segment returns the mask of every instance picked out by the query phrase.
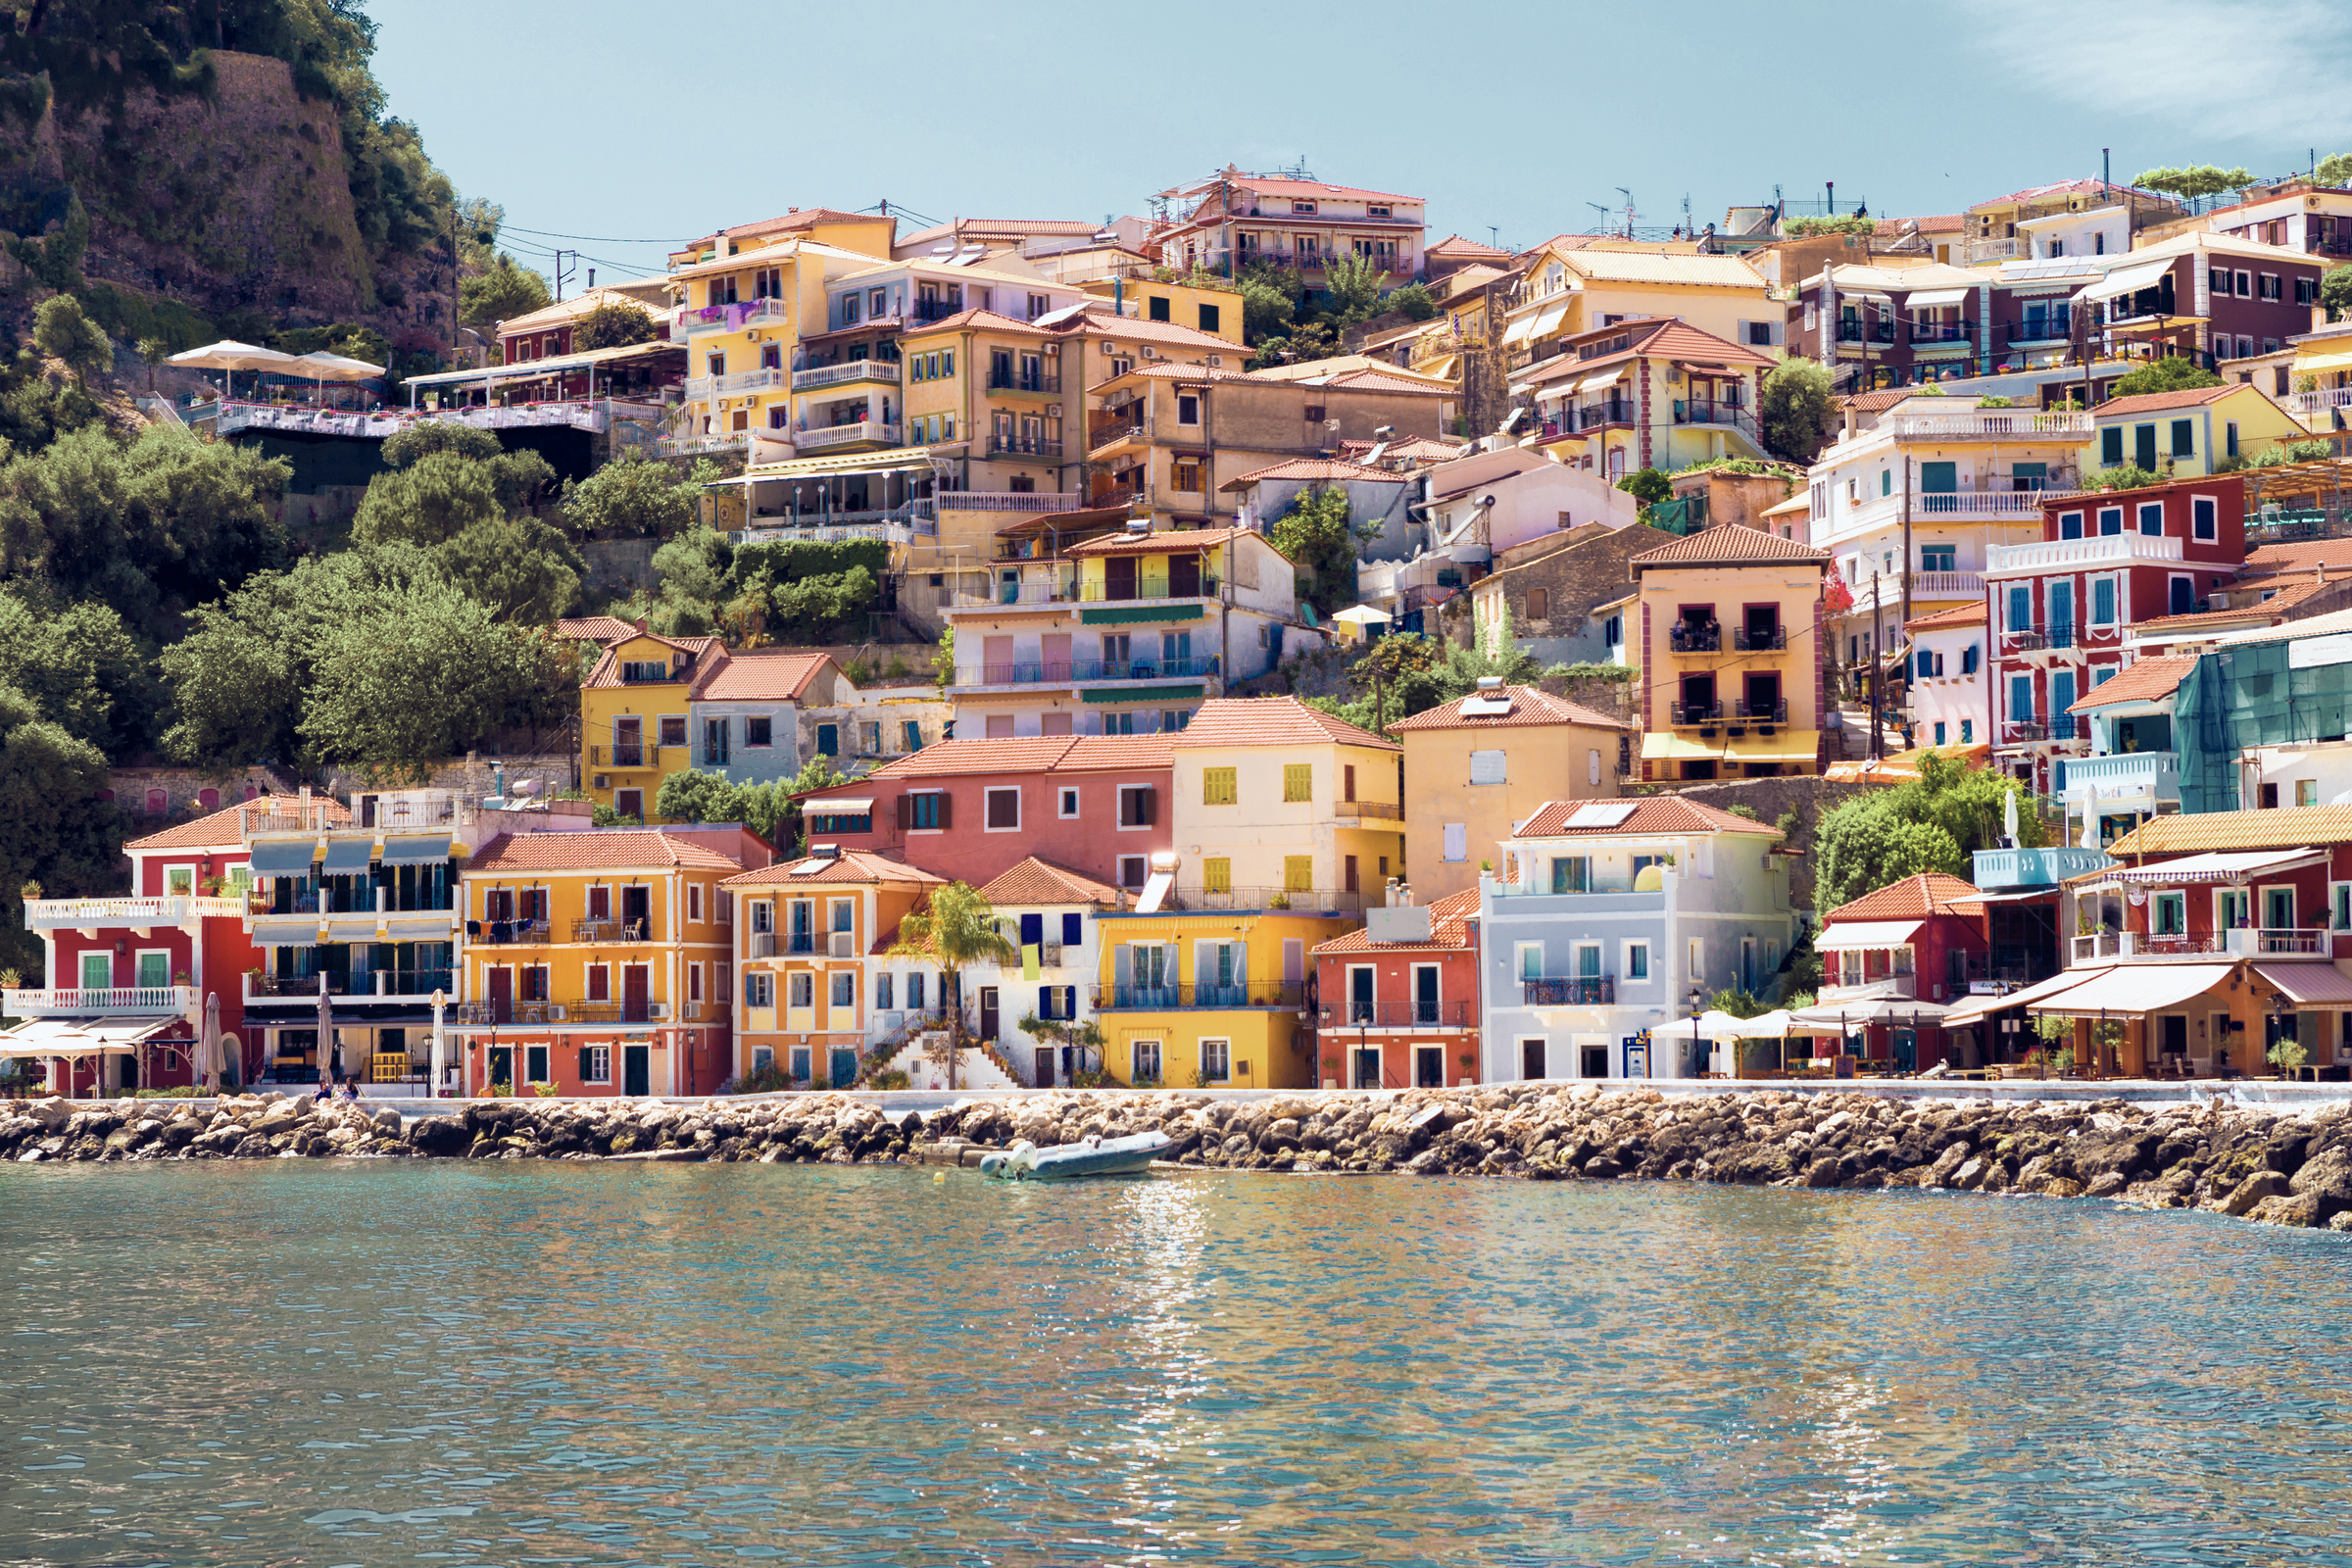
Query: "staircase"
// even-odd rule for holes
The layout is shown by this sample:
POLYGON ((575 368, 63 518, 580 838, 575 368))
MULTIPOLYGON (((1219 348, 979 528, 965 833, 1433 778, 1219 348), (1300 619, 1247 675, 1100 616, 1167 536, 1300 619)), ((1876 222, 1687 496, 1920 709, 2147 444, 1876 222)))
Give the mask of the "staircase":
MULTIPOLYGON (((1866 705, 1842 700, 1837 708, 1842 718, 1839 739, 1842 759, 1849 760, 1868 760, 1871 755, 1870 717, 1866 705)), ((1905 752, 1905 746, 1900 729, 1890 725, 1882 725, 1882 756, 1892 757, 1905 752)))
MULTIPOLYGON (((896 1070, 906 1073, 910 1087, 929 1089, 949 1088, 946 1072, 935 1057, 943 1033, 936 1032, 911 1036, 876 1072, 896 1070)), ((956 1052, 955 1088, 979 1091, 1019 1089, 1026 1087, 1012 1076, 1003 1058, 991 1048, 966 1047, 956 1052)))

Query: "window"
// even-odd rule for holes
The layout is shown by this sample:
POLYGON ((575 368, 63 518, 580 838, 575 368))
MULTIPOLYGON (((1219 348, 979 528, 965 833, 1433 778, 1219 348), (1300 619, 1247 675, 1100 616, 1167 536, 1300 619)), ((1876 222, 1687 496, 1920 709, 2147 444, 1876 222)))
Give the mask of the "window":
POLYGON ((1223 1039, 1204 1039, 1200 1042, 1200 1076, 1204 1083, 1221 1083, 1231 1081, 1230 1041, 1223 1039))
POLYGON ((2299 808, 2304 807, 2313 807, 2318 805, 2318 784, 2316 779, 2301 779, 2294 782, 2295 805, 2299 808))
POLYGON ((2216 500, 2208 497, 2195 497, 2191 499, 2192 528, 2194 538, 2202 541, 2213 541, 2218 537, 2218 513, 2216 500))
POLYGON ((2123 431, 2120 426, 2109 426, 2101 429, 2101 464, 2106 466, 2117 466, 2122 465, 2124 456, 2123 431))
POLYGON ((1233 767, 1212 767, 1203 769, 1203 805, 1237 805, 1237 769, 1233 767))
POLYGON ((610 982, 611 966, 606 964, 589 965, 586 970, 586 989, 585 1000, 593 1002, 609 1002, 611 998, 610 982))
POLYGON ((818 755, 829 757, 839 756, 840 751, 839 726, 835 724, 818 724, 816 728, 816 751, 818 755))
POLYGON ((166 868, 167 895, 174 897, 188 897, 194 894, 194 869, 191 865, 166 868))
POLYGON ((1461 822, 1446 822, 1442 825, 1442 859, 1448 863, 1461 863, 1467 861, 1466 824, 1461 822))
POLYGON ((1973 719, 1963 718, 1960 722, 1959 739, 1962 746, 1973 744, 1973 719))
POLYGON ((1057 814, 1060 818, 1069 819, 1078 817, 1080 813, 1078 789, 1074 787, 1064 787, 1059 789, 1057 814))
POLYGON ((856 975, 854 971, 840 970, 830 974, 830 1005, 835 1008, 849 1008, 855 1006, 855 989, 856 975))
POLYGON ((1084 917, 1081 911, 1065 911, 1061 917, 1061 942, 1064 947, 1073 948, 1081 946, 1084 941, 1084 917))
POLYGON ((1627 981, 1645 981, 1650 978, 1649 970, 1650 955, 1648 942, 1628 942, 1625 947, 1625 968, 1627 981))
POLYGON ((772 717, 768 715, 747 715, 744 719, 745 747, 769 747, 772 743, 772 717))
POLYGON ((1143 856, 1124 856, 1119 858, 1119 878, 1121 887, 1131 891, 1142 889, 1147 879, 1148 869, 1148 858, 1143 856))
POLYGON ((1588 753, 1588 781, 1590 786, 1597 786, 1601 783, 1603 766, 1601 751, 1591 748, 1588 753))
POLYGON ((1474 786, 1505 784, 1505 753, 1501 750, 1486 750, 1471 752, 1469 783, 1474 786))
POLYGON ((689 883, 687 889, 688 920, 700 923, 703 919, 703 885, 689 883))
POLYGON ((1939 748, 1947 743, 1947 726, 1945 722, 1939 720, 1934 724, 1934 744, 1939 748))
POLYGON ((2138 531, 2142 536, 2157 537, 2163 534, 2164 510, 2162 502, 2144 502, 2137 507, 2138 531))
POLYGON ((2194 422, 2188 419, 2176 419, 2171 422, 2170 437, 2170 455, 2176 459, 2194 457, 2194 422))
POLYGON ((1020 826, 1020 790, 1016 787, 991 788, 986 791, 986 826, 989 831, 1017 830, 1020 826))
POLYGON ((1195 494, 1202 491, 1202 465, 1198 458, 1180 458, 1173 463, 1171 470, 1171 490, 1182 493, 1195 494))
POLYGON ((1286 763, 1284 767, 1284 802, 1289 803, 1302 803, 1312 801, 1312 763, 1286 763))
POLYGON ((913 971, 906 975, 906 1005, 908 1010, 921 1011, 926 1006, 927 977, 923 971, 913 971))
POLYGON ((2333 929, 2340 931, 2352 930, 2352 883, 2338 882, 2330 884, 2330 906, 2333 929))
POLYGON ((1980 651, 1978 645, 1971 644, 1962 652, 1962 675, 1974 674, 1979 666, 1979 657, 1980 651))
POLYGON ((1881 468, 1881 497, 1886 497, 1891 495, 1891 470, 1887 468, 1881 468))
POLYGON ((1689 978, 1695 983, 1703 978, 1704 968, 1704 941, 1700 938, 1691 938, 1689 943, 1689 978))
POLYGON ((2032 629, 2032 593, 2030 587, 2022 585, 2010 587, 2008 598, 2007 629, 2011 631, 2023 631, 2032 629))
POLYGON ((619 817, 642 822, 643 812, 643 791, 639 789, 621 789, 614 792, 614 808, 619 817))
POLYGON ((611 1082, 612 1047, 599 1045, 579 1047, 577 1066, 580 1082, 592 1084, 602 1084, 611 1082))
POLYGON ((2097 514, 2099 536, 2121 535, 2123 531, 2124 509, 2120 507, 2101 508, 2097 514))
POLYGON ((1209 304, 1200 304, 1197 308, 1198 314, 1199 331, 1213 335, 1219 331, 1221 317, 1220 306, 1209 304))
POLYGON ((2113 625, 2116 620, 2116 580, 2107 576, 2092 580, 2091 586, 2092 612, 2091 620, 2094 625, 2113 625))
POLYGON ((1171 303, 1168 297, 1160 296, 1153 296, 1147 299, 1148 318, 1154 321, 1171 321, 1171 303))
POLYGON ((949 798, 943 793, 935 791, 909 794, 901 797, 900 808, 902 825, 917 831, 938 831, 947 827, 951 819, 949 798))
POLYGON ((1177 398, 1177 422, 1181 425, 1196 425, 1200 424, 1200 397, 1195 394, 1180 394, 1177 398))
POLYGON ((774 1004, 773 973, 763 970, 746 971, 744 978, 745 1006, 755 1008, 771 1008, 774 1004))
POLYGON ((139 952, 136 956, 136 984, 139 989, 154 990, 168 988, 171 983, 171 956, 168 951, 153 950, 139 952))
POLYGON ((1313 889, 1313 860, 1311 857, 1301 856, 1285 857, 1285 892, 1307 892, 1313 889))
POLYGON ((1148 827, 1153 824, 1155 819, 1155 790, 1151 786, 1130 785, 1121 787, 1119 794, 1120 823, 1121 828, 1148 827))
POLYGON ((1956 545, 1941 544, 1937 545, 1925 545, 1921 546, 1922 570, 1949 572, 1956 570, 1957 551, 1956 545))
POLYGON ((1551 861, 1550 891, 1554 894, 1582 893, 1590 890, 1590 857, 1556 857, 1551 861))
POLYGON ((659 744, 667 747, 671 746, 682 747, 686 744, 687 722, 685 715, 662 715, 659 725, 659 744))
POLYGON ((788 1007, 806 1009, 813 1007, 814 976, 810 971, 803 970, 790 973, 787 977, 788 989, 788 1007))
POLYGON ((2185 935, 2185 894, 2179 892, 2158 892, 2151 901, 2151 931, 2153 935, 2178 937, 2185 935))
POLYGON ((1232 889, 1230 857, 1203 858, 1202 864, 1203 888, 1210 893, 1230 893, 1232 889))

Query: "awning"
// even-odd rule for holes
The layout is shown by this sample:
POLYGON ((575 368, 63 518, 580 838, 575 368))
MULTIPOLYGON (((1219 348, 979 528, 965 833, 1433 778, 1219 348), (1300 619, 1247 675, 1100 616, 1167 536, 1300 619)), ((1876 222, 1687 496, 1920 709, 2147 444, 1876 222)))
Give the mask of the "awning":
POLYGON ((1812 732, 1794 732, 1787 737, 1737 737, 1727 740, 1723 754, 1725 760, 1739 762, 1763 761, 1814 761, 1818 756, 1818 743, 1806 739, 1812 732))
POLYGON ((388 939, 395 942, 447 941, 453 938, 453 922, 449 917, 437 919, 397 919, 387 921, 385 927, 388 939))
POLYGON ((1886 293, 1870 290, 1850 290, 1838 289, 1836 298, 1841 303, 1848 301, 1862 301, 1891 306, 1891 297, 1886 293))
POLYGON ((827 798, 806 801, 803 805, 803 814, 808 817, 870 814, 874 804, 873 798, 827 798))
POLYGON ((185 1020, 175 1015, 104 1018, 49 1018, 30 1021, 0 1037, 0 1057, 50 1057, 134 1053, 140 1044, 185 1020))
POLYGON ((1531 338, 1540 339, 1552 334, 1564 321, 1570 308, 1570 298, 1563 298, 1543 308, 1535 319, 1531 338))
MULTIPOLYGON (((518 363, 404 377, 404 385, 432 387, 478 383, 519 382, 629 359, 646 358, 663 352, 684 353, 683 348, 662 336, 642 342, 518 363)), ((299 370, 287 370, 288 374, 300 374, 299 370)))
POLYGON ((1191 620, 1203 618, 1205 610, 1199 604, 1161 607, 1134 606, 1081 607, 1081 624, 1096 625, 1191 620))
POLYGON ((2297 373, 2346 369, 2352 369, 2352 350, 2315 355, 2307 357, 2298 356, 2293 365, 2293 370, 2297 373))
POLYGON ((2002 995, 1972 996, 1954 1004, 1947 1010, 1944 1021, 1946 1028, 1956 1028, 1973 1024, 1993 1013, 2008 1010, 2055 996, 2097 979, 2111 972, 2115 965, 2066 971, 2050 979, 2002 995))
POLYGON ((256 875, 307 874, 311 868, 316 855, 316 840, 306 838, 298 840, 264 840, 253 843, 248 856, 250 868, 256 875))
POLYGON ((1955 906, 1963 905, 1986 905, 2055 900, 2060 890, 2052 886, 2003 893, 1977 893, 1954 898, 1949 902, 1955 906))
POLYGON ((2136 1016, 2175 1007, 2209 991, 2229 977, 2235 966, 2230 963, 2183 963, 2142 962, 2115 966, 2095 980, 2028 1005, 2030 1011, 2066 1016, 2136 1016))
POLYGON ((329 919, 326 940, 332 942, 349 942, 369 943, 374 941, 379 923, 374 915, 329 919))
POLYGON ((1084 703, 1102 705, 1149 701, 1187 700, 1204 697, 1204 685, 1197 683, 1102 690, 1082 690, 1077 694, 1084 703))
POLYGON ((2084 302, 2101 301, 2159 287, 2162 279, 2171 272, 2172 263, 2168 261, 2134 268, 2121 269, 2111 272, 2103 279, 2080 289, 2074 297, 2084 302))
POLYGON ((866 474, 896 470, 928 471, 933 467, 928 447, 906 448, 830 458, 802 458, 749 467, 743 475, 716 483, 746 485, 781 479, 813 479, 836 475, 866 474))
POLYGON ((1597 374, 1580 383, 1579 391, 1593 391, 1607 387, 1621 379, 1625 372, 1625 368, 1621 366, 1597 374))
POLYGON ((1532 316, 1512 323, 1506 328, 1503 339, 1503 346, 1508 347, 1530 341, 1534 335, 1535 318, 1532 316))
POLYGON ((1154 913, 1159 911, 1173 884, 1173 872, 1155 871, 1149 875, 1137 903, 1136 913, 1154 913))
POLYGON ((448 859, 451 854, 452 835, 442 834, 401 838, 387 837, 379 862, 385 865, 428 864, 448 859))
POLYGON ((2105 872, 2102 881, 2143 884, 2232 883, 2257 875, 2278 872, 2324 861, 2326 855, 2306 848, 2286 851, 2208 853, 2151 865, 2112 867, 2105 872))
POLYGON ((1826 927, 1815 942, 1816 950, 1822 952, 1863 951, 1894 948, 1911 944, 1924 920, 1844 922, 1826 927))
POLYGON ((365 872, 373 858, 374 848, 372 836, 330 838, 319 871, 320 875, 350 875, 365 872))
POLYGON ((1931 308, 1957 305, 1966 302, 1976 290, 1968 287, 1917 291, 1907 296, 1906 307, 1910 309, 1931 308))
POLYGON ((2330 964, 2293 963, 2258 963, 2253 966, 2255 974, 2299 1005, 2352 1006, 2352 978, 2330 964))
POLYGON ((249 938, 257 948, 307 948, 317 946, 318 941, 318 922, 314 914, 271 920, 256 918, 249 938))
POLYGON ((1689 740, 1665 731, 1651 731, 1643 735, 1642 757, 1645 760, 1714 760, 1720 756, 1718 748, 1711 744, 1689 740))
POLYGON ((1795 1009, 1790 1014, 1792 1025, 1835 1028, 1856 1028, 1870 1024, 1905 1025, 1914 1021, 1922 1025, 1945 1027, 1947 1008, 1942 1004, 1894 996, 1879 996, 1795 1009))

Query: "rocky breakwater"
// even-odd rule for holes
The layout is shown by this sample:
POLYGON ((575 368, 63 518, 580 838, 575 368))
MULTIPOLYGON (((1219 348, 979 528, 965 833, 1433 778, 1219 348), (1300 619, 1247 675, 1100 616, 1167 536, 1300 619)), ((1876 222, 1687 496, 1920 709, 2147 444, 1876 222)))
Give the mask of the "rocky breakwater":
POLYGON ((0 1155, 21 1161, 359 1156, 798 1162, 962 1162, 1023 1139, 1042 1147, 1158 1129, 1174 1141, 1168 1156, 1181 1166, 1306 1173, 1392 1173, 1563 1180, 1650 1179, 1829 1189, 1929 1188, 2022 1196, 2108 1198, 2152 1208, 2198 1207, 2274 1224, 2352 1230, 2352 1106, 2288 1109, 2256 1105, 1910 1100, 1868 1094, 1731 1093, 1691 1097, 1544 1085, 1380 1095, 1303 1093, 1242 1102, 1179 1093, 1071 1093, 967 1102, 924 1114, 835 1094, 695 1102, 494 1101, 405 1123, 394 1109, 259 1096, 218 1102, 122 1102, 78 1108, 60 1100, 27 1102, 0 1120, 0 1155))

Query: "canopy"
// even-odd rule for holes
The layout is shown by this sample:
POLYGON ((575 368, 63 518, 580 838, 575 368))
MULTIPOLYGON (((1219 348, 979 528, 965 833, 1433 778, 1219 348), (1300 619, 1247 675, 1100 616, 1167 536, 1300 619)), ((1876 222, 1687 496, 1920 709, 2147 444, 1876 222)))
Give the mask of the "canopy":
POLYGON ((2151 865, 2112 867, 2105 874, 2105 880, 2131 883, 2171 885, 2179 883, 2234 883, 2255 875, 2287 870, 2304 864, 2317 863, 2326 858, 2307 848, 2285 851, 2208 853, 2151 865))
POLYGON ((1385 623, 1395 618, 1389 613, 1369 606, 1356 606, 1336 613, 1331 619, 1360 624, 1385 623))
POLYGON ((2174 1007, 2207 992, 2230 976, 2234 966, 2230 963, 2142 963, 2116 965, 2097 978, 2029 1005, 2029 1011, 2065 1016, 2137 1016, 2174 1007))
POLYGON ((1967 287, 1917 291, 1907 296, 1906 306, 1911 309, 1939 307, 1957 305, 1967 301, 1975 291, 1967 287))
POLYGON ((307 873, 311 868, 316 853, 316 842, 311 839, 293 840, 262 840, 251 844, 249 855, 250 870, 259 875, 282 875, 307 873))
POLYGON ((1816 950, 1822 952, 1865 951, 1900 947, 1911 943, 1925 920, 1864 921, 1835 923, 1825 928, 1815 943, 1816 950))
POLYGON ((316 915, 304 915, 277 920, 256 918, 249 938, 257 948, 308 948, 318 946, 318 927, 316 915))
POLYGON ((385 925, 387 938, 393 942, 435 941, 449 941, 452 935, 452 925, 450 919, 444 917, 433 919, 388 920, 385 925))
POLYGON ((359 381, 380 377, 384 372, 384 368, 349 357, 322 352, 299 356, 283 368, 284 373, 304 375, 316 380, 359 381))
POLYGON ((803 814, 809 817, 828 817, 870 813, 874 804, 873 798, 828 798, 804 802, 803 814))
POLYGON ((681 352, 679 347, 663 336, 647 341, 533 360, 407 377, 405 383, 413 388, 539 379, 558 372, 600 366, 618 360, 647 357, 662 352, 681 352))
POLYGON ((32 1020, 0 1037, 0 1058, 73 1056, 114 1054, 134 1054, 142 1043, 182 1020, 174 1015, 107 1018, 102 1020, 51 1018, 32 1020))
POLYGON ((1651 1027, 1652 1040, 1670 1040, 1700 1039, 1718 1041, 1740 1038, 1748 1020, 1743 1020, 1717 1009, 1711 1009, 1694 1019, 1680 1019, 1651 1027))
POLYGON ((2103 279, 2079 290, 2074 298, 2086 302, 2101 301, 2159 287, 2162 279, 2170 273, 2172 263, 2167 261, 2133 268, 2124 268, 2111 272, 2103 279))
POLYGON ((2007 1010, 2052 997, 2105 975, 2116 966, 2110 964, 2086 969, 2069 970, 2053 978, 2002 995, 1972 996, 1948 1008, 1944 1020, 1945 1028, 1956 1028, 1974 1024, 1992 1013, 2007 1010))
POLYGON ((387 837, 379 861, 385 866, 434 863, 450 858, 453 836, 446 834, 411 837, 387 837))
POLYGON ((1837 1037, 1840 1031, 1834 1025, 1807 1024, 1798 1021, 1795 1014, 1787 1009, 1776 1010, 1740 1021, 1737 1034, 1741 1039, 1787 1039, 1792 1037, 1837 1037))
POLYGON ((1810 731, 1793 731, 1785 737, 1735 737, 1727 741, 1722 755, 1728 760, 1736 762, 1762 761, 1815 761, 1819 750, 1810 731))
POLYGON ((285 371, 295 364, 296 356, 232 340, 223 340, 201 348, 186 351, 168 357, 167 364, 182 368, 232 370, 238 369, 285 371))
POLYGON ((1593 391, 1612 385, 1623 376, 1625 367, 1620 367, 1594 375, 1579 383, 1579 391, 1593 391))
POLYGON ((1862 301, 1887 305, 1892 303, 1890 296, 1883 292, 1871 290, 1847 290, 1839 289, 1837 294, 1838 301, 1862 301))
POLYGON ((2352 1006, 2352 980, 2328 963, 2255 963, 2254 974, 2299 1005, 2352 1006))
MULTIPOLYGON (((812 480, 841 475, 869 474, 893 470, 929 471, 933 466, 927 446, 832 457, 810 457, 753 466, 740 476, 716 481, 706 488, 715 488, 721 485, 747 485, 767 481, 800 479, 812 480)), ((941 496, 943 507, 953 498, 941 496)))
POLYGON ((1819 1029, 1859 1027, 1866 1024, 1904 1024, 1915 1020, 1921 1024, 1941 1025, 1948 1009, 1943 1005, 1886 993, 1797 1009, 1791 1014, 1793 1021, 1819 1029))
POLYGON ((1683 738, 1666 731, 1651 731, 1644 734, 1641 756, 1646 760, 1713 760, 1721 754, 1716 746, 1683 738))
POLYGON ((2299 355, 2292 366, 2295 373, 2315 372, 2328 370, 2352 369, 2352 349, 2332 353, 2312 355, 2308 357, 2299 355))
POLYGON ((320 875, 350 875, 366 871, 373 858, 373 836, 330 838, 320 869, 320 875))
POLYGON ((1551 334, 1563 323, 1570 308, 1570 297, 1564 297, 1544 307, 1536 317, 1530 337, 1539 339, 1551 334))

